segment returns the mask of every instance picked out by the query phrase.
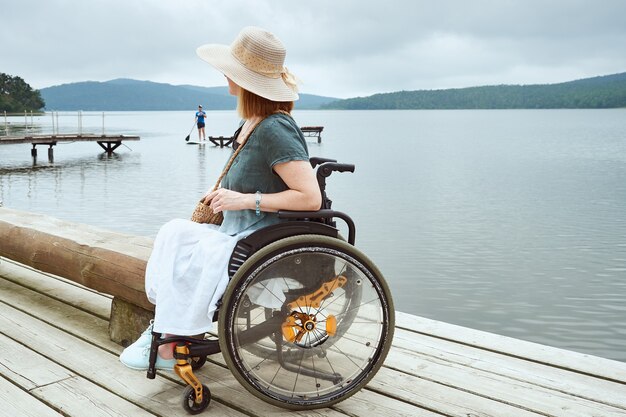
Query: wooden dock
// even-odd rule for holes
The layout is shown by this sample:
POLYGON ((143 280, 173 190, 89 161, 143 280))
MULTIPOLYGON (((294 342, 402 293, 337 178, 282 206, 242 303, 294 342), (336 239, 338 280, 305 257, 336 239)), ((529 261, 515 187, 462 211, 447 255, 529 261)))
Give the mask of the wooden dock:
POLYGON ((19 136, 0 136, 0 145, 13 144, 32 144, 31 156, 37 157, 37 146, 49 146, 48 151, 48 156, 51 161, 53 158, 53 146, 61 142, 95 142, 109 155, 115 151, 121 145, 123 141, 138 141, 141 137, 134 135, 107 135, 85 134, 57 134, 53 135, 41 135, 19 136))
POLYGON ((305 137, 314 137, 317 139, 317 143, 321 143, 321 133, 325 127, 321 126, 304 126, 300 128, 302 132, 305 137))
POLYGON ((208 139, 211 142, 216 146, 219 146, 220 148, 231 145, 234 139, 234 137, 230 136, 231 137, 217 136, 209 136, 208 139))
MULTIPOLYGON (((416 417, 439 416, 479 417, 582 416, 626 416, 626 363, 571 352, 404 314, 398 313, 394 343, 384 366, 366 388, 352 397, 328 409, 305 412, 293 412, 268 405, 245 391, 230 373, 220 354, 212 356, 199 373, 200 378, 212 389, 213 400, 203 415, 238 417, 249 416, 321 416, 339 417, 406 416, 416 417)), ((144 373, 125 368, 117 359, 122 347, 109 340, 108 331, 111 298, 67 280, 22 266, 0 257, 0 412, 1 416, 188 416, 180 405, 183 386, 177 377, 161 372, 156 380, 147 380, 144 373)))

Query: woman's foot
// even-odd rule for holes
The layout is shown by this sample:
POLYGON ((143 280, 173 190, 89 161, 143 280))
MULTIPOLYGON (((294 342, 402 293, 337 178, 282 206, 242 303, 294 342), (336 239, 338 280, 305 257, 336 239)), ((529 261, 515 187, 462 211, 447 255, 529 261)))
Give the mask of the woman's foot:
MULTIPOLYGON (((150 350, 152 339, 153 320, 148 327, 135 342, 127 347, 120 356, 120 361, 126 366, 132 369, 141 370, 147 370, 148 368, 150 350)), ((156 367, 158 369, 172 371, 176 361, 173 356, 163 355, 163 346, 160 346, 159 351, 161 354, 157 354, 156 367)))
MULTIPOLYGON (((150 345, 142 347, 132 347, 130 346, 123 351, 120 357, 120 361, 126 366, 132 369, 139 370, 147 370, 149 365, 150 345)), ((173 371, 174 366, 176 363, 176 359, 163 359, 158 353, 155 365, 156 369, 162 370, 173 371)))

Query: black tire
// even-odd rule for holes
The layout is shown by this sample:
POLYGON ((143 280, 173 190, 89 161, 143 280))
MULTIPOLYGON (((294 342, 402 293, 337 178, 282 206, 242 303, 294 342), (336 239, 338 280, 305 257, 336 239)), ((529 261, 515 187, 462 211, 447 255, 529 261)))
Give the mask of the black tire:
POLYGON ((199 356, 197 357, 193 357, 188 360, 188 362, 191 366, 194 371, 195 371, 201 368, 205 364, 207 360, 207 356, 199 356))
POLYGON ((202 401, 197 405, 195 401, 196 397, 195 391, 192 386, 187 386, 183 393, 183 398, 182 403, 183 407, 188 413, 193 414, 198 414, 205 410, 208 406, 210 402, 211 398, 210 390, 207 386, 203 384, 202 386, 203 390, 202 397, 202 401))
POLYGON ((282 239, 259 250, 242 265, 231 280, 224 295, 218 327, 223 330, 219 341, 226 363, 233 374, 248 391, 267 402, 281 407, 298 410, 326 407, 348 398, 362 388, 376 373, 384 361, 392 342, 394 323, 394 309, 389 289, 381 273, 369 259, 354 247, 338 239, 316 235, 303 235, 282 239))

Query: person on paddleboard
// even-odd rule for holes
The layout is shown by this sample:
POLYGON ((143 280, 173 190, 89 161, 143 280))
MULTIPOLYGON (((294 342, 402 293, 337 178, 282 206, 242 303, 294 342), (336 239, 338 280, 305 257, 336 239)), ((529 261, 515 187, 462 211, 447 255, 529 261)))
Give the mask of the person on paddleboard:
POLYGON ((202 110, 202 105, 198 105, 198 110, 195 114, 195 118, 197 125, 199 139, 198 139, 200 142, 205 141, 206 136, 205 135, 205 123, 206 113, 202 110))

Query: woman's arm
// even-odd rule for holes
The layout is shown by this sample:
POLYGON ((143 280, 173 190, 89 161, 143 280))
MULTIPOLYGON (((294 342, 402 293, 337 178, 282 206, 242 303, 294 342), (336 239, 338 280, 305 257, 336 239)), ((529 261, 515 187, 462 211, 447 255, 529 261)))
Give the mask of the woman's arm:
MULTIPOLYGON (((278 193, 262 194, 260 207, 262 211, 273 212, 280 210, 292 210, 301 211, 318 210, 321 206, 321 195, 314 171, 308 161, 291 161, 275 165, 274 170, 290 189, 278 193)), ((205 201, 211 201, 211 206, 214 212, 248 209, 255 210, 256 206, 256 194, 245 194, 225 189, 219 189, 207 195, 205 201)))

